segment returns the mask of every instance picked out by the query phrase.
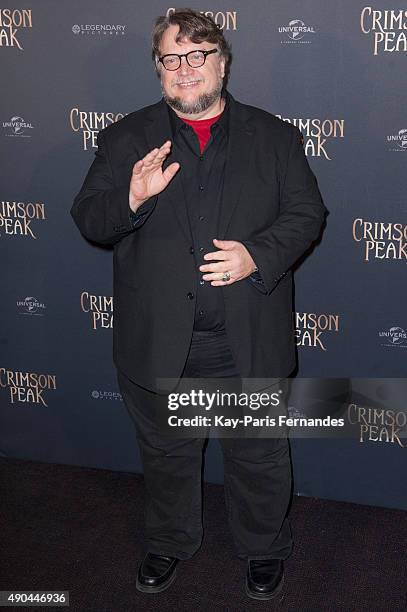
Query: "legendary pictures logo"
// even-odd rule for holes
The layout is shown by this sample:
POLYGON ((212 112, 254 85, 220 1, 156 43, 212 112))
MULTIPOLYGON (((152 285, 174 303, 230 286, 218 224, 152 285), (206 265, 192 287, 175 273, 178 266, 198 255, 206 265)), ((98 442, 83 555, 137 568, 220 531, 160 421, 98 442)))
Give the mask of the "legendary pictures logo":
POLYGON ((281 26, 278 28, 278 32, 286 34, 288 39, 281 40, 281 44, 293 44, 297 43, 304 44, 310 44, 312 36, 316 33, 314 26, 307 26, 303 21, 298 19, 294 19, 289 22, 287 26, 281 26))
POLYGON ((122 395, 118 392, 107 391, 99 390, 94 390, 91 392, 91 396, 93 399, 100 400, 108 400, 123 401, 122 399, 122 395))
POLYGON ((24 50, 17 36, 18 30, 21 28, 32 28, 32 13, 31 9, 25 9, 21 10, 15 9, 14 10, 5 8, 7 9, 0 9, 0 47, 16 47, 21 50, 24 50))
POLYGON ((379 337, 382 341, 382 346, 400 347, 407 348, 407 334, 405 330, 400 327, 395 326, 390 328, 386 331, 379 331, 379 337))
POLYGON ((389 135, 387 137, 387 141, 398 146, 389 148, 389 151, 396 151, 398 152, 403 151, 407 151, 407 127, 399 130, 397 134, 389 135))
POLYGON ((324 351, 327 350, 324 343, 327 332, 339 332, 339 315, 329 314, 301 313, 296 312, 294 316, 295 331, 295 335, 297 339, 296 346, 302 346, 318 348, 324 351))
POLYGON ((107 112, 81 111, 77 108, 71 109, 69 118, 71 129, 75 132, 82 132, 82 142, 83 150, 88 150, 89 147, 93 148, 97 148, 97 135, 99 131, 109 125, 118 121, 126 115, 119 113, 116 114, 107 112))
POLYGON ((3 128, 9 132, 4 135, 11 137, 23 137, 28 138, 32 136, 29 134, 29 130, 34 129, 31 123, 25 121, 22 117, 14 116, 8 121, 2 123, 3 128))
MULTIPOLYGON (((211 17, 219 28, 224 31, 231 30, 237 30, 237 11, 228 11, 224 12, 218 11, 217 12, 211 11, 200 11, 200 13, 205 15, 211 17)), ((168 16, 177 9, 171 7, 167 9, 166 15, 168 16)))
POLYGON ((31 226, 32 221, 39 220, 45 220, 45 207, 44 203, 31 203, 0 201, 0 237, 3 233, 9 235, 20 235, 38 239, 31 226))
POLYGON ((95 330, 99 328, 106 328, 110 329, 113 328, 113 297, 91 295, 87 292, 82 292, 80 299, 81 307, 82 311, 91 315, 92 329, 95 330))
POLYGON ((81 35, 105 36, 107 35, 112 36, 125 35, 125 31, 126 25, 112 24, 82 24, 80 25, 76 24, 72 26, 72 32, 76 35, 80 34, 81 35))
POLYGON ((359 441, 362 443, 367 441, 376 442, 382 442, 396 444, 404 448, 404 444, 400 441, 400 435, 404 430, 407 420, 407 415, 405 412, 388 409, 372 408, 352 403, 348 405, 348 423, 359 426, 359 441))
POLYGON ((16 302, 17 307, 19 310, 19 314, 24 315, 28 315, 43 316, 46 308, 45 304, 40 302, 34 297, 26 297, 25 299, 16 302))
POLYGON ((15 402, 26 403, 26 402, 39 404, 48 407, 44 397, 44 392, 48 390, 56 390, 56 376, 48 374, 40 374, 32 372, 26 372, 7 370, 4 368, 0 368, 0 388, 9 389, 11 403, 14 404, 15 402))
POLYGON ((353 223, 353 238, 356 242, 360 242, 364 243, 364 261, 369 261, 372 259, 390 259, 403 260, 407 259, 407 226, 400 223, 389 223, 365 221, 361 218, 356 218, 353 223))
POLYGON ((407 37, 405 31, 407 28, 407 10, 376 10, 369 6, 365 6, 361 12, 360 21, 361 33, 373 35, 373 54, 377 56, 379 52, 407 52, 407 37))
POLYGON ((302 133, 304 137, 304 148, 306 156, 319 157, 323 157, 328 160, 331 161, 326 148, 330 140, 334 138, 344 138, 344 131, 345 123, 344 119, 326 119, 322 120, 317 118, 312 119, 292 118, 286 118, 279 114, 275 115, 281 119, 296 126, 302 133))

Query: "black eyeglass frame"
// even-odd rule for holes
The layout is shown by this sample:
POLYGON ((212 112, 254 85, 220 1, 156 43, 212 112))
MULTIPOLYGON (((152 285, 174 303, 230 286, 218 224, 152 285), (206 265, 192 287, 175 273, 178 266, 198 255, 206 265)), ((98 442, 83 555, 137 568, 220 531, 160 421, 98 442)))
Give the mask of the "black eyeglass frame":
POLYGON ((218 48, 210 50, 205 50, 197 49, 189 52, 185 54, 177 54, 173 53, 164 55, 158 58, 158 62, 162 63, 164 68, 169 71, 174 71, 179 69, 182 61, 182 57, 185 57, 187 62, 190 67, 194 68, 198 68, 204 65, 206 61, 207 56, 218 51, 218 48), (198 51, 204 55, 204 59, 203 63, 199 66, 192 66, 188 60, 188 56, 198 52, 198 51), (175 68, 167 68, 164 64, 164 59, 170 56, 177 56, 179 60, 179 65, 175 68))

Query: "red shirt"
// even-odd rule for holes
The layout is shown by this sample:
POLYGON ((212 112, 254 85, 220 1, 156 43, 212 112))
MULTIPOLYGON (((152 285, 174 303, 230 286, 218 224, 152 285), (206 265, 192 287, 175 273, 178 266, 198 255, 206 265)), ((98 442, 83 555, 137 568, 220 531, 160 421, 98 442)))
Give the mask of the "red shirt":
POLYGON ((201 154, 203 152, 208 141, 210 137, 210 129, 211 125, 217 121, 222 113, 221 113, 216 116, 208 119, 198 120, 192 120, 179 117, 183 121, 192 127, 196 134, 199 140, 201 154))

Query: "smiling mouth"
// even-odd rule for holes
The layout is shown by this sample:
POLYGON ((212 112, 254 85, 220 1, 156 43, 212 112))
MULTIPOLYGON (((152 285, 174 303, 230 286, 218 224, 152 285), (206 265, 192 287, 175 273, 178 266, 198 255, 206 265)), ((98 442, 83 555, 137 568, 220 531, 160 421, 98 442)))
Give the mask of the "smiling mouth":
POLYGON ((194 80, 196 81, 182 82, 177 83, 178 86, 184 88, 191 88, 197 85, 202 81, 199 80, 194 80))

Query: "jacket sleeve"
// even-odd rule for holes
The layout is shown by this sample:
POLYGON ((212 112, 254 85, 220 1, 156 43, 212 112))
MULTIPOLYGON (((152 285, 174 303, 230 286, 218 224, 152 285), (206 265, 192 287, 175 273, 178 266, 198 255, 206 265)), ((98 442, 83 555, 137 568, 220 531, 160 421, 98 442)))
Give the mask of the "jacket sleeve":
POLYGON ((71 211, 72 216, 81 233, 89 240, 105 245, 113 245, 142 225, 151 213, 157 203, 157 196, 152 197, 141 205, 137 211, 137 223, 129 204, 129 185, 115 186, 108 150, 102 130, 97 137, 98 148, 95 154, 95 158, 87 174, 81 189, 74 201, 71 211))
POLYGON ((310 168, 303 149, 301 132, 296 127, 292 126, 292 133, 287 162, 285 172, 281 179, 280 196, 280 214, 271 226, 256 234, 249 240, 241 241, 247 248, 261 273, 266 294, 270 294, 281 279, 318 236, 322 226, 327 210, 323 203, 317 184, 316 178, 310 168))
POLYGON ((266 294, 267 292, 265 288, 264 282, 259 271, 254 271, 248 278, 249 282, 251 282, 261 293, 266 294))

